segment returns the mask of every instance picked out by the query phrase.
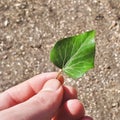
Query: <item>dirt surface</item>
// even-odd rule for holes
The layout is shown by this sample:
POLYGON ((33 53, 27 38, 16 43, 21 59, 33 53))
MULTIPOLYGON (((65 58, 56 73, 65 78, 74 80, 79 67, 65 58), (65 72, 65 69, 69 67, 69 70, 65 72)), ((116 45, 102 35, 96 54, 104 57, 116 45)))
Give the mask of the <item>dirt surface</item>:
POLYGON ((0 0, 0 90, 1 92, 37 74, 44 72, 55 71, 56 69, 53 65, 49 60, 49 52, 51 48, 58 39, 77 34, 87 30, 95 29, 97 33, 96 36, 96 52, 95 69, 91 70, 84 76, 77 81, 73 81, 67 77, 65 84, 75 86, 78 90, 78 94, 79 98, 85 105, 86 113, 94 118, 94 120, 120 120, 120 0, 0 0))

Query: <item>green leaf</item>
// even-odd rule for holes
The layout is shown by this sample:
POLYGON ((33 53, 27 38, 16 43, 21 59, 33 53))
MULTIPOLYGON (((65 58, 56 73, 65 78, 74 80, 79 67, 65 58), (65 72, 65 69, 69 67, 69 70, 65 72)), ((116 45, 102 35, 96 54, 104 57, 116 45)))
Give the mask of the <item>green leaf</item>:
POLYGON ((94 31, 89 31, 81 34, 66 38, 63 39, 58 41, 52 49, 50 53, 50 59, 57 67, 61 68, 63 72, 67 74, 69 76, 73 78, 78 78, 80 77, 86 72, 90 69, 94 67, 95 48, 95 40, 94 42, 95 35, 95 31, 93 30, 94 31))

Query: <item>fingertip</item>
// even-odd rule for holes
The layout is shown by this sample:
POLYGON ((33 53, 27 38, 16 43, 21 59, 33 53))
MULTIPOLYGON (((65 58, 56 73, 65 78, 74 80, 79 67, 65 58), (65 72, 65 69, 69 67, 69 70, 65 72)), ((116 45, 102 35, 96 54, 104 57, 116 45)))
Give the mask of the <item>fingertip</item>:
POLYGON ((70 100, 66 102, 66 107, 67 109, 71 115, 72 116, 76 118, 76 119, 80 119, 79 118, 84 116, 85 112, 83 104, 78 101, 80 100, 74 99, 72 100, 70 100))
POLYGON ((55 117, 54 120, 74 120, 78 119, 83 118, 85 113, 83 105, 78 101, 80 100, 74 99, 66 101, 62 107, 61 108, 59 112, 55 117))

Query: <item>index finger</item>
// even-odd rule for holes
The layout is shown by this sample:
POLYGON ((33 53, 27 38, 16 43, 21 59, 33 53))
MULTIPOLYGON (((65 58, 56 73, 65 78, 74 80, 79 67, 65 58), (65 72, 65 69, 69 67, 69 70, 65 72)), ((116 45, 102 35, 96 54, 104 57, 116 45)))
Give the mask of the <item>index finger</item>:
MULTIPOLYGON (((11 88, 0 94, 0 110, 2 110, 10 107, 25 101, 40 91, 45 83, 47 81, 51 79, 55 79, 57 75, 57 72, 52 72, 48 73, 45 73, 37 75, 30 79, 16 86, 11 88)), ((63 79, 63 77, 59 78, 62 79, 63 79)))

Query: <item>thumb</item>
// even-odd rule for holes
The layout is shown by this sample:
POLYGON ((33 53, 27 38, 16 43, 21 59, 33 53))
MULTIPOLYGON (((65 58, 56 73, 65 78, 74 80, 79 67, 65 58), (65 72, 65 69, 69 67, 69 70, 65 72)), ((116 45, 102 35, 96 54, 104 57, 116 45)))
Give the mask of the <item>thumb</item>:
POLYGON ((43 87, 43 89, 37 94, 33 97, 27 101, 21 104, 17 105, 16 106, 9 109, 8 108, 8 113, 12 113, 13 115, 12 119, 13 118, 17 118, 19 120, 23 119, 28 120, 49 120, 54 116, 56 112, 59 108, 60 107, 63 96, 63 89, 60 82, 58 80, 54 79, 52 80, 48 80, 43 87))

